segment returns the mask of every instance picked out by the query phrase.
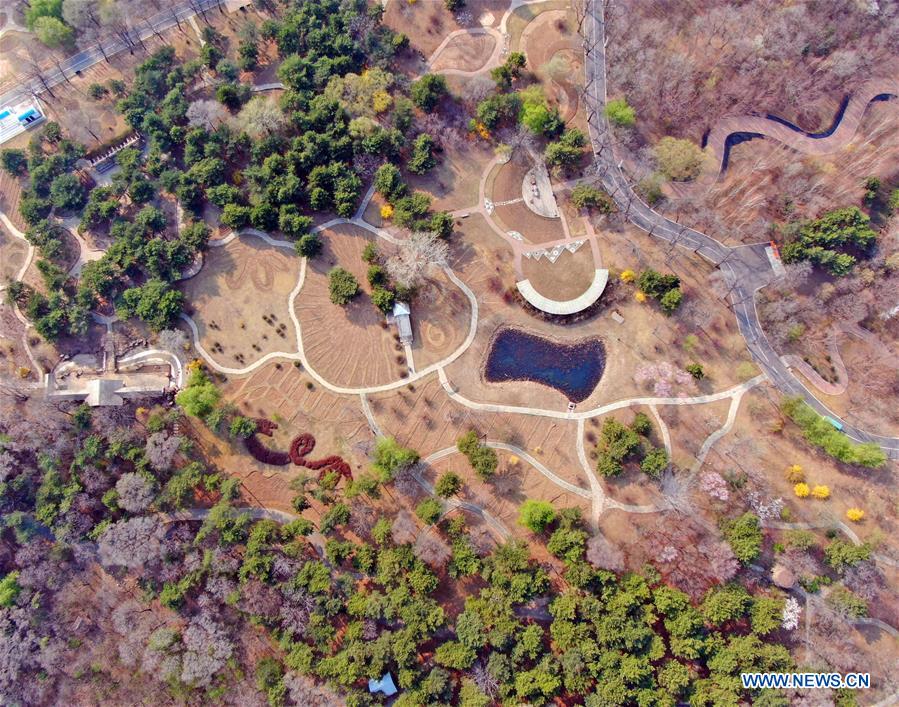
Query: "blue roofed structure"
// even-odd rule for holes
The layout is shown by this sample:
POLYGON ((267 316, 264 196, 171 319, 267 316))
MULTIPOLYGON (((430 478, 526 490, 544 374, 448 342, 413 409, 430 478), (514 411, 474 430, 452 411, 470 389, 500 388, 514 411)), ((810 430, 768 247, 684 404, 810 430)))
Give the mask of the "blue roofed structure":
POLYGON ((397 693, 397 689, 394 683, 391 673, 387 672, 380 680, 369 679, 368 686, 369 692, 373 694, 380 692, 389 697, 397 693))

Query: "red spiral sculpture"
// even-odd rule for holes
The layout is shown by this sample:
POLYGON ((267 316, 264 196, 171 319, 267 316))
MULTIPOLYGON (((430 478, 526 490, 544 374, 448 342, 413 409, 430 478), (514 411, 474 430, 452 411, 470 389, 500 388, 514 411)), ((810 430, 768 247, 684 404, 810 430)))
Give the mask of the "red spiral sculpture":
POLYGON ((302 433, 292 440, 289 452, 284 452, 270 449, 263 444, 256 435, 273 436, 273 430, 278 428, 277 424, 265 418, 256 418, 256 431, 244 440, 247 451, 257 460, 263 463, 280 466, 290 463, 319 472, 319 480, 329 471, 334 471, 349 480, 353 479, 350 465, 339 456, 333 455, 317 460, 310 460, 306 458, 314 449, 316 442, 315 437, 308 433, 302 433))

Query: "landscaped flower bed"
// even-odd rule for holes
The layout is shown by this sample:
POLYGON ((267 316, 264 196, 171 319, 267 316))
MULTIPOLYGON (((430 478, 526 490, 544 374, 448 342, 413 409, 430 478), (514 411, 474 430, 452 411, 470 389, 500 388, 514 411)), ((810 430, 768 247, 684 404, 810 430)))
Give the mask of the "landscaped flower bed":
POLYGON ((256 418, 256 432, 245 440, 246 449, 256 460, 266 464, 284 466, 291 462, 296 465, 320 472, 320 477, 329 471, 333 471, 345 477, 349 480, 353 478, 350 465, 339 456, 333 455, 317 460, 310 460, 305 457, 312 452, 316 443, 314 436, 308 433, 302 433, 292 440, 289 452, 283 452, 267 448, 259 439, 257 435, 261 434, 271 437, 275 428, 279 427, 276 423, 264 418, 256 418))

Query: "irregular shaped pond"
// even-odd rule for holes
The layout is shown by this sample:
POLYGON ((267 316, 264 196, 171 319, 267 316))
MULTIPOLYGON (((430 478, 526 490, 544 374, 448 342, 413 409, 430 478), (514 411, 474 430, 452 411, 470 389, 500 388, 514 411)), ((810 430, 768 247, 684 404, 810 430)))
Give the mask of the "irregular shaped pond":
POLYGON ((525 380, 539 383, 557 389, 574 402, 581 402, 590 395, 602 376, 605 363, 605 352, 602 342, 597 339, 587 339, 571 345, 562 344, 512 328, 502 329, 494 338, 486 361, 485 376, 488 382, 525 380))

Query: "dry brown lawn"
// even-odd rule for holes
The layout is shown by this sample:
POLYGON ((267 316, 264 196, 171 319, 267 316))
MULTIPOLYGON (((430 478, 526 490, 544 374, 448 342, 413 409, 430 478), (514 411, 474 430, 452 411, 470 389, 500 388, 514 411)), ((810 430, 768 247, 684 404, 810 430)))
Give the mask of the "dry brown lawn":
MULTIPOLYGON (((479 183, 484 167, 493 155, 492 150, 485 143, 471 139, 463 142, 447 141, 444 145, 444 150, 438 157, 438 165, 424 175, 415 175, 405 171, 404 176, 411 189, 427 193, 432 199, 432 209, 436 211, 445 210, 450 211, 478 206, 479 183)), ((440 134, 433 136, 440 142, 440 134)))
POLYGON ((0 223, 0 282, 5 283, 9 280, 17 276, 27 257, 28 245, 26 242, 14 236, 0 223))
POLYGON ((523 257, 522 266, 524 277, 529 279, 539 293, 552 299, 565 300, 574 298, 582 294, 592 282, 595 272, 594 262, 589 243, 584 243, 574 254, 564 250, 555 263, 551 263, 548 258, 542 256, 539 260, 523 257))
POLYGON ((298 346, 287 306, 289 295, 296 285, 300 267, 300 259, 283 249, 272 247, 254 236, 242 236, 225 245, 207 250, 203 267, 199 274, 180 285, 190 306, 199 331, 201 344, 220 364, 240 368, 273 351, 295 352, 298 346))
POLYGON ((483 34, 476 35, 460 35, 452 39, 436 57, 431 66, 432 72, 438 72, 447 69, 455 69, 465 71, 475 71, 481 68, 490 57, 495 47, 496 41, 491 35, 483 34))
POLYGON ((366 230, 350 225, 341 225, 322 232, 324 246, 321 254, 308 262, 305 282, 296 302, 296 312, 301 325, 304 350, 311 366, 330 383, 343 386, 367 386, 388 383, 406 374, 406 359, 393 329, 388 328, 384 317, 371 301, 366 276, 368 265, 360 257, 366 244, 375 240, 375 236, 366 230), (337 265, 353 273, 362 288, 360 294, 344 307, 331 303, 328 288, 328 272, 337 265))

